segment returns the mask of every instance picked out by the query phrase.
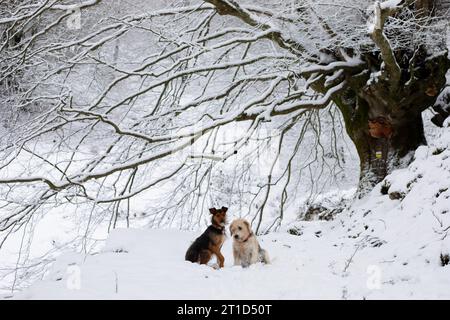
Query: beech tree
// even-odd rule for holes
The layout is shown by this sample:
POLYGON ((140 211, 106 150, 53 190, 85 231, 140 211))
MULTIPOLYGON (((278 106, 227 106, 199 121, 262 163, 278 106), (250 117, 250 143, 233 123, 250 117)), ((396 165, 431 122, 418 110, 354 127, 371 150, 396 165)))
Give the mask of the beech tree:
MULTIPOLYGON (((366 14, 361 7, 353 6, 355 2, 348 2, 350 13, 344 11, 345 6, 337 3, 329 7, 340 7, 344 14, 331 19, 329 10, 320 10, 321 3, 314 4, 308 3, 309 7, 302 7, 307 3, 299 1, 297 12, 302 13, 311 10, 311 16, 315 16, 319 25, 318 30, 311 26, 313 19, 309 19, 303 26, 305 18, 300 18, 299 32, 312 33, 317 31, 325 42, 314 41, 315 48, 311 50, 305 43, 285 35, 281 28, 268 37, 280 46, 300 57, 302 63, 312 65, 301 69, 298 74, 308 80, 310 87, 316 92, 328 98, 322 105, 326 106, 331 101, 338 107, 344 117, 346 130, 356 147, 360 160, 360 179, 359 190, 363 192, 369 190, 383 179, 392 169, 400 167, 404 158, 426 142, 421 114, 425 110, 434 105, 438 96, 446 86, 446 74, 449 68, 449 62, 445 31, 448 21, 445 10, 445 1, 399 1, 369 2, 361 1, 369 6, 369 10, 366 14), (366 35, 358 34, 359 29, 367 22, 366 35)), ((269 30, 274 24, 261 25, 259 18, 235 1, 206 1, 213 4, 219 14, 236 16, 247 24, 269 30)))
MULTIPOLYGON (((130 206, 130 199, 151 188, 158 188, 178 177, 184 177, 164 206, 151 214, 155 222, 164 218, 159 214, 175 209, 193 193, 198 197, 189 205, 198 206, 208 187, 214 164, 238 156, 263 126, 270 126, 279 133, 275 158, 266 182, 257 193, 260 201, 256 211, 260 224, 268 196, 275 184, 281 184, 280 216, 288 193, 287 188, 293 175, 292 162, 306 130, 317 129, 325 111, 340 110, 347 134, 354 143, 360 159, 359 194, 364 194, 394 169, 406 164, 416 148, 425 142, 422 112, 444 99, 449 61, 446 31, 448 27, 448 1, 390 0, 386 1, 346 0, 328 2, 299 0, 289 2, 216 0, 149 3, 142 0, 132 7, 113 1, 88 0, 80 1, 46 0, 2 2, 0 20, 0 80, 2 109, 32 113, 31 117, 16 124, 12 134, 2 137, 0 177, 2 188, 2 212, 0 227, 4 237, 25 225, 33 215, 47 205, 91 203, 103 213, 108 212, 113 227, 122 209, 130 206), (221 131, 234 123, 243 129, 229 142, 217 138, 221 131), (288 156, 280 175, 276 177, 272 172, 275 162, 284 151, 288 156), (285 139, 288 132, 298 135, 296 143, 287 143, 285 139)), ((264 140, 275 140, 270 134, 258 140, 258 149, 264 140)))

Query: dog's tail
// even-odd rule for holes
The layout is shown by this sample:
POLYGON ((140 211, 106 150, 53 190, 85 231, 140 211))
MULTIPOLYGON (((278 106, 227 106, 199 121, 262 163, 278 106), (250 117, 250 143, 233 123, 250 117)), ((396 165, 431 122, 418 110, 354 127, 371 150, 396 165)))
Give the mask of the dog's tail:
POLYGON ((268 254, 266 250, 262 250, 264 251, 264 258, 263 262, 266 264, 270 264, 271 262, 271 261, 268 254))
POLYGON ((266 250, 265 250, 260 247, 259 248, 259 253, 260 261, 265 264, 270 264, 271 262, 268 254, 266 250))
POLYGON ((188 249, 185 255, 185 260, 187 261, 194 262, 192 263, 198 262, 198 254, 193 245, 191 245, 188 249))

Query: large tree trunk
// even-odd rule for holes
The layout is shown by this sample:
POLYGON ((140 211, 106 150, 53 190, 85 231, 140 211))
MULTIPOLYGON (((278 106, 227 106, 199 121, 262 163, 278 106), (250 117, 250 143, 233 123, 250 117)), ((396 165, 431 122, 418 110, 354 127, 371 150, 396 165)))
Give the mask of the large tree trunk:
POLYGON ((369 73, 362 76, 346 75, 350 87, 333 100, 342 112, 347 132, 354 143, 360 159, 360 178, 358 190, 360 195, 364 195, 385 178, 392 170, 408 165, 412 158, 414 151, 421 145, 426 145, 423 123, 421 115, 423 111, 432 106, 435 102, 437 97, 445 86, 446 80, 445 76, 449 66, 449 62, 445 55, 431 59, 423 59, 423 64, 417 64, 412 75, 407 65, 402 71, 402 83, 393 90, 389 78, 373 80, 369 73))
POLYGON ((372 189, 374 185, 382 181, 392 170, 406 165, 411 161, 414 151, 421 145, 425 145, 426 141, 424 133, 423 123, 420 113, 413 118, 409 118, 405 121, 394 126, 384 124, 378 122, 383 122, 381 117, 376 121, 369 122, 369 126, 361 123, 359 127, 355 128, 351 136, 350 136, 356 147, 360 160, 360 180, 358 186, 358 194, 363 195, 372 189), (374 124, 371 128, 370 124, 374 124))

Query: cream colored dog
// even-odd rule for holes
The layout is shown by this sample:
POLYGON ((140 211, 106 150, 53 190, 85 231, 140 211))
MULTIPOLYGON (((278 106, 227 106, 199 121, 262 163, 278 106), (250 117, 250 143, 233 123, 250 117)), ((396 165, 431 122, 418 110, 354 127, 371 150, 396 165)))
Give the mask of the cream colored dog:
POLYGON ((233 238, 233 247, 234 265, 240 265, 243 267, 247 267, 251 264, 261 262, 266 264, 270 263, 268 254, 267 254, 266 250, 262 249, 259 244, 256 237, 252 231, 249 222, 243 219, 236 219, 231 223, 230 228, 230 232, 233 238))

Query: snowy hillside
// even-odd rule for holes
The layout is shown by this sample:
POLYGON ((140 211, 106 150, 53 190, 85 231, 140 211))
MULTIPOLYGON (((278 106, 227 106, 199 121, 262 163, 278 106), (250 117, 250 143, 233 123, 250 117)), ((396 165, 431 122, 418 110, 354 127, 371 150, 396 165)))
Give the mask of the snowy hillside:
MULTIPOLYGON (((271 265, 254 265, 247 269, 232 266, 231 239, 226 240, 223 251, 225 258, 225 269, 218 270, 184 261, 184 253, 190 243, 199 233, 174 230, 153 230, 119 229, 113 231, 102 250, 98 253, 86 256, 73 253, 67 253, 59 257, 45 280, 37 282, 29 288, 16 294, 11 298, 40 299, 224 299, 307 299, 316 298, 339 299, 415 299, 450 298, 450 267, 447 262, 450 251, 450 238, 446 236, 450 231, 450 131, 443 128, 442 135, 429 146, 419 148, 415 154, 415 160, 408 168, 393 172, 366 197, 355 202, 331 221, 292 221, 281 231, 259 237, 262 247, 267 249, 273 260, 271 265)), ((230 212, 230 220, 237 216, 230 212)))

